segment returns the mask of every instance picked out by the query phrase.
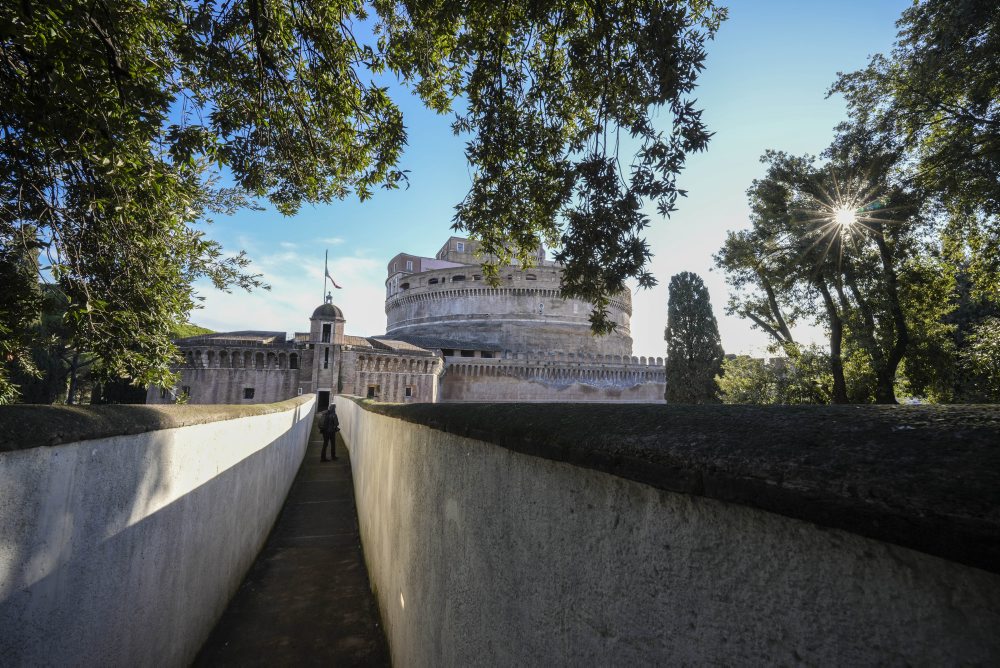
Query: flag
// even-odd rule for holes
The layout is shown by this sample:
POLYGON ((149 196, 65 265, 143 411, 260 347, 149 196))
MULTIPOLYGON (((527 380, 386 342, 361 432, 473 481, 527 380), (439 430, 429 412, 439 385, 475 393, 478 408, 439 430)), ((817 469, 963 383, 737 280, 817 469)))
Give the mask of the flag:
POLYGON ((325 276, 330 280, 334 287, 338 289, 342 289, 342 286, 338 285, 334 280, 327 268, 325 276))
POLYGON ((329 279, 333 286, 338 289, 342 289, 342 286, 338 285, 329 272, 328 267, 328 251, 326 251, 324 265, 325 278, 324 281, 324 293, 325 291, 325 280, 329 279))

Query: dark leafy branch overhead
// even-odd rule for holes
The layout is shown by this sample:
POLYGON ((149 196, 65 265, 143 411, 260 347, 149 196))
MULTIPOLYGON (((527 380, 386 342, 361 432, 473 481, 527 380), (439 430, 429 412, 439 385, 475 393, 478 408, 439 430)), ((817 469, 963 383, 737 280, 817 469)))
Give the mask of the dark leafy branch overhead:
MULTIPOLYGON (((227 212, 265 199, 287 215, 306 202, 327 202, 352 195, 367 200, 378 188, 397 188, 407 181, 399 162, 407 139, 403 118, 381 77, 388 74, 412 86, 428 106, 444 114, 460 98, 455 130, 469 135, 467 154, 474 171, 473 187, 456 212, 456 224, 480 240, 492 258, 527 260, 540 241, 560 247, 559 258, 567 264, 565 292, 594 302, 596 330, 610 329, 603 308, 629 277, 650 286, 643 205, 654 201, 663 215, 673 210, 678 192, 673 181, 689 152, 704 149, 709 136, 689 96, 705 57, 704 46, 726 14, 709 0, 545 1, 531 3, 316 0, 52 0, 0 4, 0 260, 38 265, 68 298, 67 316, 78 349, 92 351, 106 372, 142 383, 170 383, 171 326, 182 321, 197 299, 192 282, 206 276, 219 288, 261 286, 244 255, 229 256, 197 226, 212 212, 227 212), (653 121, 663 111, 668 128, 653 121), (219 187, 220 175, 233 187, 219 187)), ((25 298, 0 313, 6 370, 24 360, 18 326, 38 308, 25 298)))

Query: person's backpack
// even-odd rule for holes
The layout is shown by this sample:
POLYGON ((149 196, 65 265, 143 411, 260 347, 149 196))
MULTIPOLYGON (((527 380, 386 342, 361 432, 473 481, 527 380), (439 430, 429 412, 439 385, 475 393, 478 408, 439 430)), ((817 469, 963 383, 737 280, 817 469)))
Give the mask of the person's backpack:
POLYGON ((335 412, 331 410, 327 410, 324 415, 321 431, 328 433, 339 431, 339 420, 335 412))

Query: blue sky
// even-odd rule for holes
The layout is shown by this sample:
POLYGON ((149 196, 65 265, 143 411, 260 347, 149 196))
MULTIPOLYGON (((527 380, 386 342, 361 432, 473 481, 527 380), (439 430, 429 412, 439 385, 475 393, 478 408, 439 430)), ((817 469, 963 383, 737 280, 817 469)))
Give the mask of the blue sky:
MULTIPOLYGON (((748 227, 746 189, 763 171, 758 158, 767 148, 817 155, 830 142, 833 127, 845 117, 842 99, 824 97, 837 72, 861 68, 871 54, 889 51, 896 35, 895 22, 910 0, 856 0, 820 2, 781 0, 732 0, 729 18, 711 45, 696 95, 709 129, 715 133, 706 153, 691 156, 678 184, 689 193, 669 220, 658 217, 651 206, 648 238, 654 257, 651 267, 660 285, 633 293, 632 335, 635 355, 662 356, 669 276, 685 270, 700 273, 709 289, 726 352, 762 352, 768 341, 747 322, 722 313, 728 296, 722 274, 712 270, 712 257, 724 240, 726 231, 748 227)), ((384 288, 386 262, 399 251, 432 256, 449 236, 453 209, 470 186, 470 173, 463 156, 464 141, 451 135, 449 117, 427 112, 411 94, 401 91, 396 96, 403 109, 410 140, 401 165, 411 173, 409 190, 378 193, 364 205, 352 200, 304 209, 289 219, 270 209, 216 219, 208 233, 229 251, 247 250, 255 267, 273 287, 271 291, 223 293, 202 282, 197 287, 205 308, 192 312, 191 321, 220 331, 244 329, 300 331, 308 328, 308 317, 321 299, 324 249, 329 249, 331 273, 344 289, 334 291, 334 301, 345 311, 347 334, 376 335, 385 331, 384 288)), ((801 337, 822 339, 821 330, 803 327, 801 337)))

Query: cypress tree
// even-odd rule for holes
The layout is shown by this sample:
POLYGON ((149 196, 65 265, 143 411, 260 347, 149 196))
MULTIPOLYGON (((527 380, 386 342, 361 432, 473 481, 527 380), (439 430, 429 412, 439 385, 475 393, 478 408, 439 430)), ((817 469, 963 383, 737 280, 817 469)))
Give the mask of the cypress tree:
POLYGON ((714 378, 720 373, 724 354, 708 291, 700 277, 692 272, 683 272, 672 277, 669 284, 668 321, 665 336, 667 346, 665 399, 670 403, 713 403, 718 401, 718 390, 714 378))

